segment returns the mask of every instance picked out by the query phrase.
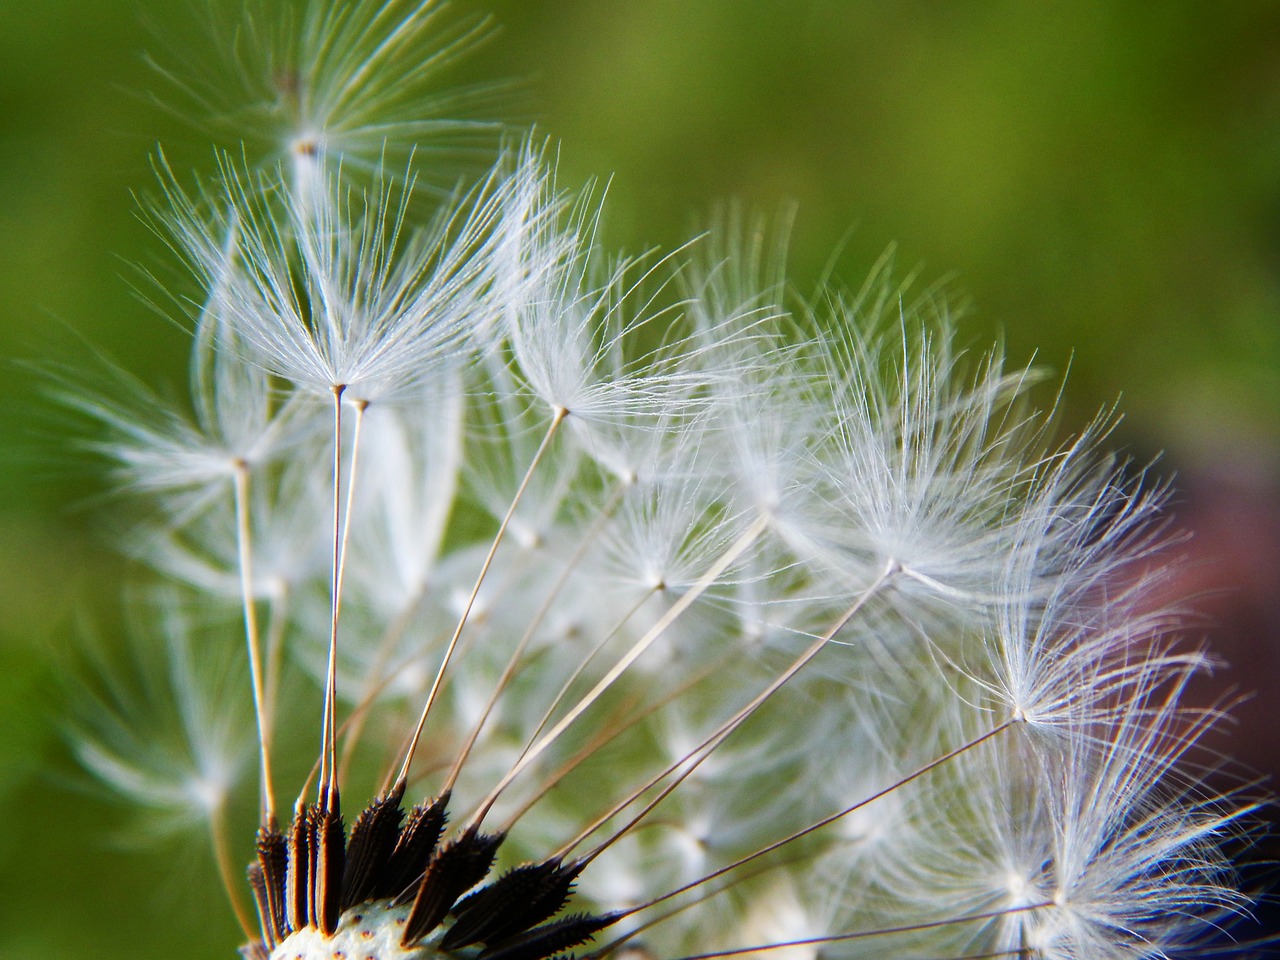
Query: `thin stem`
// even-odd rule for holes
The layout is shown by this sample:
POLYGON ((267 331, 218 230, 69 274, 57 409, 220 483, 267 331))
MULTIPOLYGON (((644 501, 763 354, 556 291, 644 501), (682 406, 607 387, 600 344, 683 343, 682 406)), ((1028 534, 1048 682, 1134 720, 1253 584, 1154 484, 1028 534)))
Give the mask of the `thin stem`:
POLYGON ((762 867, 739 876, 731 878, 721 885, 709 890, 703 891, 697 896, 641 923, 636 924, 628 930, 586 956, 583 960, 598 960, 611 954, 630 941, 642 936, 647 931, 681 914, 700 905, 731 888, 750 881, 772 867, 762 867))
MULTIPOLYGON (((521 664, 524 653, 574 570, 621 500, 625 487, 619 487, 602 508, 557 579, 547 593, 510 657, 483 712, 471 731, 441 790, 445 792, 453 787, 481 732, 502 694, 507 688, 521 664)), ((532 736, 536 737, 559 701, 558 697, 532 736)))
POLYGON ((287 613, 290 597, 289 584, 282 581, 271 604, 266 639, 266 652, 264 693, 265 715, 265 736, 268 743, 273 742, 274 721, 278 699, 283 659, 285 632, 289 623, 287 613))
POLYGON ((605 635, 585 656, 581 657, 571 674, 564 681, 532 732, 528 736, 525 748, 517 758, 517 763, 529 751, 575 683, 600 653, 617 635, 630 620, 657 592, 656 588, 648 591, 634 603, 605 635))
POLYGON ((354 423, 351 456, 348 468, 348 484, 346 498, 345 513, 343 518, 341 544, 338 556, 338 567, 337 584, 338 606, 340 606, 341 591, 345 578, 345 569, 352 522, 352 511, 356 489, 357 469, 361 443, 362 429, 368 404, 368 400, 358 400, 354 405, 356 414, 354 423))
MULTIPOLYGON (((354 405, 356 413, 353 431, 351 456, 348 468, 348 480, 340 543, 335 554, 336 570, 333 589, 333 619, 331 652, 336 656, 338 621, 340 613, 342 588, 345 581, 345 568, 351 529, 361 437, 368 401, 360 398, 354 405)), ((335 710, 330 708, 327 729, 329 736, 328 754, 329 776, 335 788, 341 783, 341 770, 336 763, 334 752, 336 748, 335 710)), ((340 419, 335 424, 335 442, 340 446, 340 419)), ((337 500, 339 492, 335 485, 335 535, 337 520, 337 500)), ((340 463, 335 459, 335 478, 340 463)), ((336 668, 333 682, 336 683, 336 668)), ((337 403, 342 402, 338 396, 337 403)))
POLYGON ((251 528, 249 512, 250 490, 250 475, 248 465, 243 459, 237 459, 234 466, 234 487, 237 528, 237 544, 243 614, 259 745, 260 767, 260 821, 262 826, 274 830, 277 822, 270 757, 270 728, 263 675, 263 663, 256 607, 253 596, 253 577, 251 528))
POLYGON ((493 540, 457 625, 449 642, 406 752, 402 766, 396 781, 399 786, 407 784, 409 770, 428 715, 441 688, 446 671, 486 576, 512 517, 537 468, 568 411, 556 406, 552 420, 518 488, 493 540))
POLYGON ((242 888, 242 872, 233 862, 227 836, 224 807, 220 803, 210 816, 210 831, 213 851, 220 878, 237 921, 246 937, 251 940, 256 939, 259 932, 252 920, 243 899, 242 888))
POLYGON ((324 704, 318 802, 322 810, 329 811, 336 805, 335 750, 336 674, 340 602, 340 584, 342 536, 341 518, 342 508, 341 490, 342 444, 342 398, 345 388, 344 384, 332 387, 334 420, 331 579, 331 628, 324 704))
POLYGON ((768 526, 768 518, 762 515, 742 533, 692 587, 684 593, 650 629, 560 721, 521 756, 483 802, 471 825, 477 825, 512 780, 531 764, 593 704, 667 629, 681 615, 755 542, 768 526))
POLYGON ((592 738, 583 748, 549 776, 539 787, 537 791, 523 802, 508 818, 499 832, 509 833, 520 819, 541 799, 593 754, 664 707, 668 705, 713 674, 717 668, 714 664, 701 673, 692 677, 637 714, 614 725, 605 727, 602 733, 592 738))
MULTIPOLYGON (((858 939, 922 931, 960 924, 981 922, 1020 913, 1043 909, 1055 906, 1051 900, 1037 903, 934 921, 809 938, 725 950, 685 956, 678 960, 706 960, 786 947, 814 945, 858 939)), ((1014 951, 1005 951, 1000 953, 979 955, 984 957, 1006 955, 1014 951)))
POLYGON ((785 837, 682 886, 627 910, 625 915, 630 915, 682 894, 743 865, 771 853, 868 805, 993 738, 1021 721, 1010 718, 983 734, 916 769, 911 773, 879 791, 837 812, 796 831, 785 837))
POLYGON ((738 728, 821 651, 865 606, 893 577, 899 569, 896 563, 890 562, 873 583, 866 588, 843 614, 796 659, 747 704, 683 757, 673 763, 609 812, 589 826, 562 848, 558 855, 565 856, 597 829, 682 765, 687 765, 680 775, 666 786, 629 821, 603 841, 585 857, 590 862, 642 820, 686 779, 738 728))

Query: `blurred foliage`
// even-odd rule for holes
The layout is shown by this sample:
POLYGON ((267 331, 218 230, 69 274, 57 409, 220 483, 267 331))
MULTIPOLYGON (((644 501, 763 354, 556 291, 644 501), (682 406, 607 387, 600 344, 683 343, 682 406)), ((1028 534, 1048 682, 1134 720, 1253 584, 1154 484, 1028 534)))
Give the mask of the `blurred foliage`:
MULTIPOLYGON (((681 243, 720 202, 734 197, 769 212, 797 203, 792 271, 803 288, 815 282, 838 247, 836 276, 853 285, 891 241, 903 272, 922 263, 926 280, 949 274, 977 306, 964 319, 965 336, 979 347, 1000 336, 1017 363, 1036 356, 1059 373, 1071 366, 1066 419, 1079 422, 1121 395, 1127 418, 1117 438, 1140 458, 1167 449, 1166 468, 1247 473, 1274 490, 1280 458, 1280 5, 1090 0, 1054 6, 999 0, 941 3, 930 0, 455 0, 455 8, 493 11, 501 31, 463 68, 471 77, 523 79, 513 113, 561 141, 562 175, 567 184, 610 173, 608 239, 632 249, 681 243)), ((5 827, 0 837, 0 958, 228 957, 235 933, 203 847, 124 852, 113 842, 126 819, 79 784, 59 735, 59 677, 69 660, 54 649, 77 636, 77 609, 111 610, 121 565, 92 535, 91 511, 77 508, 99 485, 77 462, 27 367, 10 362, 0 383, 6 425, 0 432, 0 799, 5 827)), ((153 104, 167 92, 140 55, 153 44, 142 21, 181 23, 201 0, 0 0, 0 355, 13 360, 87 356, 94 344, 149 381, 180 386, 185 376, 184 334, 151 314, 130 291, 128 263, 154 262, 157 244, 135 217, 131 193, 151 186, 147 156, 157 142, 198 164, 210 157, 208 137, 153 104)))

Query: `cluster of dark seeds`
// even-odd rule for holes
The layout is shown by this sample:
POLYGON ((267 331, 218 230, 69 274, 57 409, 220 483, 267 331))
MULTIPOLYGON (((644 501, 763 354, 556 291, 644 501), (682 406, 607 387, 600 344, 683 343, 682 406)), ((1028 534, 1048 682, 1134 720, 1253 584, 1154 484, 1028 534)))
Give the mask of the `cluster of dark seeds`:
POLYGON ((371 802, 357 817, 347 837, 336 802, 300 808, 287 830, 260 828, 257 839, 257 859, 248 869, 262 928, 263 938, 245 948, 248 960, 267 960, 273 949, 293 933, 310 927, 332 937, 343 912, 368 901, 389 900, 394 907, 411 904, 400 945, 410 949, 448 923, 433 946, 442 953, 466 950, 468 960, 546 960, 586 941, 621 918, 622 913, 578 913, 555 919, 571 898, 573 885, 587 862, 554 858, 515 866, 479 889, 472 890, 488 876, 505 833, 484 833, 472 826, 443 843, 449 793, 414 807, 405 818, 402 785, 371 802))

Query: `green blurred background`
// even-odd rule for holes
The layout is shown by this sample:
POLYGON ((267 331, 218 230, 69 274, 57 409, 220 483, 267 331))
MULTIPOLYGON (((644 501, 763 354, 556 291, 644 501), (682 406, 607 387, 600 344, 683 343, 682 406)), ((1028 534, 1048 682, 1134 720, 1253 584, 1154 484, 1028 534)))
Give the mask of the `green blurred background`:
MULTIPOLYGON (((1274 722, 1280 583, 1280 4, 1190 2, 855 2, 851 0, 464 0, 455 8, 492 11, 502 29, 465 68, 474 77, 525 78, 515 112, 560 140, 564 181, 610 174, 608 237, 630 248, 681 243, 718 202, 735 197, 768 212, 797 202, 792 274, 809 285, 843 242, 837 275, 853 286, 891 242, 902 270, 922 265, 926 280, 949 275, 975 305, 962 322, 963 338, 981 348, 1000 336, 1014 359, 1071 371, 1064 405, 1069 426, 1119 398, 1126 416, 1113 441, 1141 463, 1161 453, 1159 472, 1177 477, 1179 522, 1194 529, 1192 569, 1174 589, 1203 595, 1210 640, 1236 667, 1215 676, 1215 690, 1264 691, 1237 710, 1243 721, 1223 746, 1260 771, 1280 768, 1274 722)), ((238 940, 201 843, 138 851, 119 841, 128 813, 101 801, 74 773, 59 731, 61 680, 85 609, 108 631, 122 565, 96 537, 86 502, 99 483, 70 460, 56 421, 24 366, 6 362, 0 393, 0 881, 0 959, 227 957, 238 940)), ((130 196, 151 186, 147 152, 157 143, 204 158, 206 137, 150 105, 146 92, 165 90, 140 57, 151 43, 140 17, 180 23, 193 4, 174 0, 0 0, 0 355, 11 361, 45 357, 83 336, 150 382, 182 387, 185 337, 139 305, 123 275, 155 251, 130 196)))

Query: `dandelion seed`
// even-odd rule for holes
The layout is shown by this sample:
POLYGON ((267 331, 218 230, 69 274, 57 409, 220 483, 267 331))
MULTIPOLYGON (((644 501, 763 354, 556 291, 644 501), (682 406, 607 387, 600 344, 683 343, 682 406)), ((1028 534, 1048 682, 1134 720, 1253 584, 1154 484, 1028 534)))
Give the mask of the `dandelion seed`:
POLYGON ((412 229, 404 222, 413 182, 397 186, 384 177, 364 195, 344 186, 327 167, 318 194, 301 198, 270 178, 260 182, 224 163, 220 203, 233 210, 214 225, 219 235, 229 232, 226 220, 235 223, 233 271, 227 274, 227 254, 219 248, 218 260, 210 262, 208 230, 192 213, 196 204, 171 187, 176 196, 173 233, 196 274, 209 287, 224 328, 222 350, 242 351, 250 361, 273 374, 322 393, 341 387, 349 400, 368 400, 407 390, 441 372, 465 352, 473 327, 491 312, 485 298, 487 231, 500 199, 487 187, 475 193, 469 214, 458 208, 425 229, 412 229))
POLYGON ((455 63, 493 32, 489 19, 452 16, 442 0, 403 0, 346 7, 312 0, 281 6, 268 0, 252 0, 235 6, 210 5, 191 19, 201 36, 168 38, 169 30, 156 30, 167 49, 149 60, 170 85, 173 97, 160 94, 156 99, 183 120, 207 124, 236 144, 249 144, 265 169, 287 164, 295 187, 324 182, 315 174, 325 168, 373 175, 384 162, 403 163, 412 151, 429 161, 434 188, 448 193, 458 172, 494 150, 502 125, 493 118, 493 100, 506 83, 441 89, 441 80, 455 63), (191 44, 210 52, 197 73, 190 70, 191 44))

